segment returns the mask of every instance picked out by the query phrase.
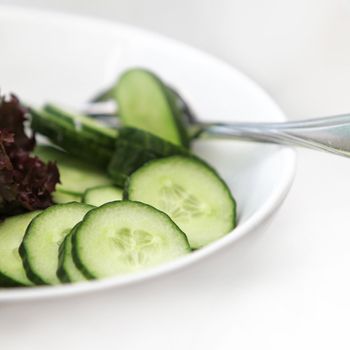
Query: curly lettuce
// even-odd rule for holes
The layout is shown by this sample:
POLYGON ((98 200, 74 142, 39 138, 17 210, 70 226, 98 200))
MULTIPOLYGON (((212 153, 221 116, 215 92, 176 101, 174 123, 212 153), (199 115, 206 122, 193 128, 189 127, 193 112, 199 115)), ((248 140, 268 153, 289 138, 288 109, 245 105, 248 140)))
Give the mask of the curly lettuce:
POLYGON ((35 139, 34 135, 28 136, 25 130, 24 124, 27 118, 27 110, 21 105, 19 101, 13 94, 8 98, 0 97, 0 217, 4 217, 14 215, 26 211, 30 211, 46 208, 52 204, 52 198, 51 194, 54 192, 56 184, 59 183, 59 173, 56 164, 52 162, 46 164, 36 156, 30 155, 35 146, 35 139))

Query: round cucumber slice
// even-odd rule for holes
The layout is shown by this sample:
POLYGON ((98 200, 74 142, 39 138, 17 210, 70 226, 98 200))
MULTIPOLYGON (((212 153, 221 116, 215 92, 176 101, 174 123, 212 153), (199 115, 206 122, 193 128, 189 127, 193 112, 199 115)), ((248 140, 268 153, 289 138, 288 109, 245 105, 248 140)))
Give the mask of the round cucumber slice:
POLYGON ((86 278, 101 278, 129 273, 145 269, 176 258, 191 252, 186 236, 167 215, 145 204, 127 201, 120 201, 106 204, 89 212, 79 226, 73 236, 73 259, 80 270, 84 272, 86 278))
POLYGON ((86 213, 94 207, 80 203, 73 202, 65 204, 60 204, 47 208, 33 220, 28 227, 21 245, 19 251, 23 261, 23 265, 29 278, 36 284, 59 284, 60 282, 56 275, 58 264, 59 247, 66 236, 77 223, 81 221, 86 213))
POLYGON ((18 250, 21 243, 27 227, 33 218, 35 218, 41 211, 36 211, 8 218, 4 221, 0 223, 0 287, 27 286, 32 285, 32 282, 27 278, 18 250))
POLYGON ((144 69, 137 68, 126 71, 120 78, 115 90, 112 91, 113 96, 118 102, 120 117, 124 125, 142 129, 160 137, 174 144, 188 147, 189 143, 186 129, 183 123, 182 111, 176 104, 174 96, 159 78, 154 74, 144 69))
POLYGON ((66 237, 62 243, 59 250, 59 266, 57 272, 58 277, 62 283, 77 282, 86 281, 85 277, 82 273, 76 266, 73 260, 72 255, 72 236, 77 228, 80 224, 78 223, 66 237))
POLYGON ((97 186, 99 187, 94 187, 86 190, 83 196, 83 202, 94 206, 100 206, 106 203, 118 200, 121 200, 123 197, 123 190, 117 187, 113 186, 97 186))
POLYGON ((234 228, 236 220, 235 210, 236 206, 230 191, 226 184, 212 168, 202 161, 193 157, 174 156, 151 161, 136 171, 130 176, 126 191, 128 199, 146 203, 168 214, 172 219, 186 234, 192 248, 200 248, 228 233, 234 228))

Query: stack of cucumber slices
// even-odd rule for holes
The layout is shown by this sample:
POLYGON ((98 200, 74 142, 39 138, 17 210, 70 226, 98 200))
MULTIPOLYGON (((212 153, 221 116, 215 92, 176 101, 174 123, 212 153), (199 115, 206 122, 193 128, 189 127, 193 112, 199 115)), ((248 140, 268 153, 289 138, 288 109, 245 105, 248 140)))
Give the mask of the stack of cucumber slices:
POLYGON ((77 282, 137 272, 172 260, 203 247, 230 232, 236 226, 236 205, 229 188, 213 168, 190 152, 186 126, 186 114, 177 101, 177 95, 152 73, 142 69, 131 69, 122 75, 114 87, 102 95, 115 99, 118 103, 122 127, 117 131, 92 118, 69 112, 59 107, 49 104, 40 109, 31 109, 33 130, 47 137, 52 145, 39 145, 34 152, 44 161, 56 161, 60 172, 61 182, 53 194, 54 205, 42 211, 31 212, 11 217, 0 223, 0 287, 44 285, 77 282))

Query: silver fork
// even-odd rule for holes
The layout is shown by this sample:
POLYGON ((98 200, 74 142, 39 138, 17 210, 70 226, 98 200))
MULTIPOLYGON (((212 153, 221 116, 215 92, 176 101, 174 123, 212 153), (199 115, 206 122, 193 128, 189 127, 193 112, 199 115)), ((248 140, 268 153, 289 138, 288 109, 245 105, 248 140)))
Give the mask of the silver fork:
MULTIPOLYGON (((240 122, 224 123, 220 122, 206 123, 198 121, 194 114, 188 110, 189 122, 190 120, 191 133, 195 138, 236 139, 273 143, 295 146, 299 146, 312 149, 324 151, 343 156, 350 157, 350 114, 341 115, 289 122, 268 123, 254 122, 240 122)), ((117 114, 117 105, 111 101, 105 102, 95 102, 89 103, 82 108, 83 113, 104 119, 108 124, 114 123, 118 119, 109 117, 117 114)), ((184 104, 185 109, 189 107, 184 104)))

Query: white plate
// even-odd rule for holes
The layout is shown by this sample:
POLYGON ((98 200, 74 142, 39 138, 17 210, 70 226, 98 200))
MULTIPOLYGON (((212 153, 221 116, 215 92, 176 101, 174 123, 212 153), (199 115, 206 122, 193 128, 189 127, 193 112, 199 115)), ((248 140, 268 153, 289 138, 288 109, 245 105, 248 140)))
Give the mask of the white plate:
MULTIPOLYGON (((232 67, 204 53, 180 43, 146 31, 108 22, 65 15, 4 6, 0 6, 0 40, 1 44, 0 65, 1 91, 12 91, 25 101, 36 103, 52 100, 70 105, 78 106, 89 98, 100 88, 113 81, 121 70, 130 66, 140 65, 152 69, 181 92, 202 120, 282 121, 286 118, 278 107, 267 94, 252 81, 232 67)), ((261 230, 263 224, 280 205, 289 190, 294 176, 295 164, 295 154, 293 150, 277 146, 237 142, 200 141, 195 147, 197 153, 214 165, 229 185, 237 201, 239 222, 238 227, 230 234, 208 246, 185 257, 141 273, 72 285, 4 290, 0 290, 0 301, 24 300, 63 296, 118 287, 156 277, 182 268, 220 251, 248 233, 261 230)))

